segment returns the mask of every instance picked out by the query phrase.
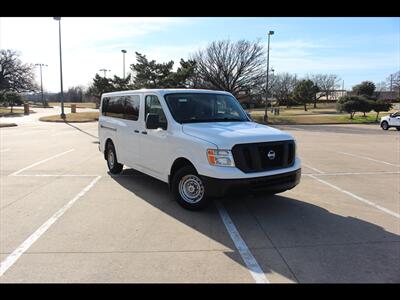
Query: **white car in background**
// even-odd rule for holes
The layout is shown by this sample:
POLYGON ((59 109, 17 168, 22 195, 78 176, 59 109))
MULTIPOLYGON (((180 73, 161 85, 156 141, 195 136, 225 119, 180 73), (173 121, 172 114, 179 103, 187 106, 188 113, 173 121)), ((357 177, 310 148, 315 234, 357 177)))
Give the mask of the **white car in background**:
POLYGON ((395 127, 396 129, 400 131, 400 111, 398 111, 394 113, 389 115, 389 116, 382 117, 380 121, 380 125, 383 130, 387 130, 391 127, 395 127))

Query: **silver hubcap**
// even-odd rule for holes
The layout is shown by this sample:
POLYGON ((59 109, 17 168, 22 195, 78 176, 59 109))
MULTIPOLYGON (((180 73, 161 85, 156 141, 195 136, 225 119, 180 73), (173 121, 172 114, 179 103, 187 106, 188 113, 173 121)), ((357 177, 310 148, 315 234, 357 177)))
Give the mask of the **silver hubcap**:
POLYGON ((180 195, 186 202, 191 203, 196 203, 198 202, 203 198, 204 194, 204 187, 201 180, 197 176, 193 175, 186 175, 180 180, 179 185, 179 191, 180 195))
POLYGON ((112 150, 109 150, 108 153, 108 159, 109 167, 112 169, 114 166, 115 162, 115 158, 114 154, 112 150))

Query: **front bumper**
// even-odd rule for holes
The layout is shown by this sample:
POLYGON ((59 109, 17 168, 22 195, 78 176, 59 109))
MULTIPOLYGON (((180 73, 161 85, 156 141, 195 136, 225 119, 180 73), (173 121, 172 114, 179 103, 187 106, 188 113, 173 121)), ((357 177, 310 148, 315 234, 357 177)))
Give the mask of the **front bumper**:
POLYGON ((291 189, 299 184, 301 175, 301 168, 297 169, 298 170, 280 174, 261 177, 246 178, 240 179, 221 179, 205 176, 201 176, 204 184, 207 196, 214 197, 221 197, 229 193, 246 192, 256 192, 260 191, 279 192, 291 189))

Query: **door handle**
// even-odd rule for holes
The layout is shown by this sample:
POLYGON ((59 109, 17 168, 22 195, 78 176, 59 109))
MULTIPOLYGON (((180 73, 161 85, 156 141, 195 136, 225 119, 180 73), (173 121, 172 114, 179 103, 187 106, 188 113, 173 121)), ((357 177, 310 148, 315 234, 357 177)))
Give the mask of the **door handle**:
POLYGON ((147 132, 145 131, 140 132, 143 134, 146 134, 147 136, 147 132))
POLYGON ((135 133, 139 133, 139 130, 134 130, 135 133))

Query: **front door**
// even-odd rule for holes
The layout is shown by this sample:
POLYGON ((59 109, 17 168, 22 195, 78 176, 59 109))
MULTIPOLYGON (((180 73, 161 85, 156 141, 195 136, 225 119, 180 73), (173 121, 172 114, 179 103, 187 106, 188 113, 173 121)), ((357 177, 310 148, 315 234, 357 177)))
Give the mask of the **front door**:
POLYGON ((141 137, 140 146, 140 153, 142 166, 158 177, 162 177, 166 171, 165 169, 167 165, 166 158, 168 151, 168 143, 167 120, 165 116, 164 111, 157 96, 155 95, 146 95, 144 103, 145 105, 145 111, 143 125, 140 136, 141 137), (156 129, 147 129, 145 124, 146 116, 150 113, 159 115, 160 128, 156 129))

